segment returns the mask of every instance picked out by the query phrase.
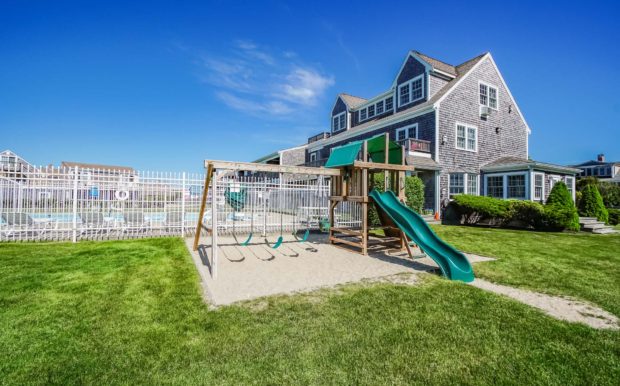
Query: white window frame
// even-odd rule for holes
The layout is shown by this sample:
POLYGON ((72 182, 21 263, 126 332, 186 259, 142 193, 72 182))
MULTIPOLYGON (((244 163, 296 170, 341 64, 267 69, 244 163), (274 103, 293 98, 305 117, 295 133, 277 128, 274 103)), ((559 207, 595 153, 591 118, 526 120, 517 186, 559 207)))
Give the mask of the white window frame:
POLYGON ((503 190, 502 199, 508 199, 508 176, 523 175, 525 179, 524 197, 518 198, 511 198, 509 199, 530 200, 531 198, 531 190, 530 171, 515 171, 517 172, 497 173, 484 174, 484 196, 488 196, 488 177, 502 177, 503 190))
POLYGON ((392 95, 387 97, 384 100, 384 112, 394 111, 394 96, 392 95), (392 99, 392 104, 391 108, 388 109, 387 105, 387 101, 388 99, 392 99))
POLYGON ((545 173, 541 172, 534 172, 532 178, 532 196, 533 200, 539 201, 540 200, 544 200, 545 194, 545 173), (536 178, 537 176, 541 176, 542 180, 542 185, 541 194, 539 198, 536 194, 536 178))
POLYGON ((571 194, 572 199, 573 197, 573 202, 575 202, 575 177, 573 176, 564 176, 564 182, 566 185, 568 189, 571 194), (571 183, 568 182, 569 178, 571 181, 571 183))
POLYGON ((362 108, 364 109, 360 109, 359 114, 359 122, 360 122, 364 121, 368 119, 367 110, 367 108, 362 108), (362 117, 362 112, 364 112, 364 117, 362 117))
POLYGON ((375 103, 375 109, 376 115, 379 115, 385 113, 385 100, 383 99, 375 103), (377 111, 379 110, 379 106, 381 106, 381 112, 377 111))
POLYGON ((450 176, 454 174, 463 174, 463 193, 458 193, 461 194, 480 195, 480 174, 474 173, 457 172, 453 173, 448 173, 448 196, 451 200, 450 186, 451 188, 450 180, 450 176), (476 176, 476 190, 474 194, 468 193, 469 189, 469 176, 476 176))
POLYGON ((473 152, 478 152, 478 127, 476 126, 457 121, 455 124, 455 149, 473 152), (465 140, 464 147, 459 147, 458 142, 458 129, 459 125, 465 127, 465 140), (468 149, 469 129, 475 129, 475 138, 474 149, 468 149))
POLYGON ((347 127, 347 120, 346 115, 347 113, 348 112, 344 111, 338 114, 337 114, 332 117, 332 132, 338 132, 346 129, 347 127), (343 116, 344 114, 344 127, 340 127, 341 116, 343 116), (336 120, 336 123, 334 123, 334 120, 336 120))
POLYGON ((498 87, 490 83, 482 81, 478 81, 478 88, 477 92, 478 102, 481 106, 485 106, 497 111, 499 108, 499 91, 498 87), (491 88, 495 89, 496 97, 496 106, 491 108, 490 103, 490 90, 491 88), (480 86, 484 86, 487 88, 486 103, 486 104, 481 103, 480 99, 481 93, 480 86))
POLYGON ((425 74, 423 73, 400 85, 399 85, 397 90, 398 106, 400 107, 408 105, 422 99, 424 99, 425 95, 425 74), (420 97, 416 99, 412 99, 412 89, 411 85, 418 80, 421 80, 421 88, 422 92, 420 97), (404 87, 409 87, 409 100, 405 103, 401 103, 401 92, 400 90, 404 87))
POLYGON ((506 191, 505 195, 506 199, 526 200, 528 195, 527 193, 528 187, 528 182, 527 173, 512 173, 507 175, 506 175, 505 179, 506 183, 506 191), (510 188, 509 183, 509 181, 510 177, 523 177, 524 182, 523 191, 523 196, 519 197, 508 197, 508 193, 510 188))
POLYGON ((405 132, 405 138, 401 139, 403 140, 412 138, 413 139, 418 139, 418 134, 419 136, 418 129, 418 123, 416 123, 400 128, 396 129, 395 138, 397 142, 400 141, 399 136, 400 132, 405 132), (415 136, 410 136, 409 133, 411 128, 415 128, 415 136))
POLYGON ((309 157, 309 161, 312 162, 316 161, 317 157, 317 156, 316 152, 311 152, 309 157))

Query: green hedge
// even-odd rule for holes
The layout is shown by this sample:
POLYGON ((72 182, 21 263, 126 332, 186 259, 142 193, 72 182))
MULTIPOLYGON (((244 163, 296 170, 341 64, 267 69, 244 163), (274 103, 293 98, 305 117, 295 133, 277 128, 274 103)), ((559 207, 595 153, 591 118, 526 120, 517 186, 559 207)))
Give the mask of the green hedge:
POLYGON ((449 206, 450 211, 456 214, 460 223, 471 224, 483 224, 504 227, 515 227, 542 230, 579 230, 578 215, 569 193, 564 184, 559 183, 554 188, 553 197, 546 206, 536 202, 516 200, 505 200, 482 196, 464 195, 456 195, 449 206))
POLYGON ((620 222, 620 209, 608 209, 609 217, 609 224, 612 225, 618 225, 620 222))
POLYGON ((604 205, 602 197, 596 185, 592 184, 588 184, 583 189, 581 198, 579 204, 579 215, 587 217, 596 217, 600 221, 607 223, 609 219, 608 216, 608 212, 604 205))
MULTIPOLYGON (((416 176, 407 176, 405 179, 405 191, 406 203, 408 207, 421 214, 425 202, 424 191, 425 186, 422 180, 416 176)), ((373 179, 371 182, 371 189, 374 188, 382 192, 385 191, 384 177, 384 173, 377 173, 373 175, 373 179)), ((368 215, 369 226, 379 226, 381 225, 378 214, 374 205, 370 205, 368 215)))

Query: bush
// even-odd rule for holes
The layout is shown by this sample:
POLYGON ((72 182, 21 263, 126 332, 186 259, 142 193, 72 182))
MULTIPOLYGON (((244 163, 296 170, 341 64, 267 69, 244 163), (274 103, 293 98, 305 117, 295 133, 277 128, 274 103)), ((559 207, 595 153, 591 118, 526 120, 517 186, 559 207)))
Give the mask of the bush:
POLYGON ((564 229, 576 231, 580 229, 578 213, 567 186, 562 182, 557 182, 552 189, 547 200, 544 210, 544 218, 542 219, 543 227, 550 230, 560 230, 564 229))
POLYGON ((536 202, 516 200, 509 201, 508 220, 510 225, 529 228, 540 229, 544 227, 544 218, 545 210, 544 206, 536 202))
POLYGON ((486 221, 494 225, 498 225, 504 222, 508 217, 509 201, 483 196, 478 196, 461 194, 455 196, 453 201, 450 204, 458 215, 461 217, 460 222, 468 224, 476 224, 482 221, 486 221))
POLYGON ((618 225, 620 222, 620 209, 608 209, 609 217, 609 224, 612 225, 618 225))
POLYGON ((579 214, 588 217, 596 217, 599 221, 608 222, 608 213, 604 205, 602 197, 596 185, 591 184, 585 186, 582 191, 582 196, 579 207, 579 214))
MULTIPOLYGON (((405 198, 407 206, 417 212, 421 213, 425 202, 424 191, 424 184, 420 178, 416 176, 407 176, 405 179, 405 198)), ((371 189, 373 188, 382 192, 385 191, 384 173, 375 173, 371 182, 371 189)), ((378 214, 374 205, 370 205, 368 213, 368 222, 370 226, 380 226, 381 224, 378 214)))
POLYGON ((610 182, 600 182, 597 186, 603 200, 603 202, 606 208, 620 208, 620 185, 615 184, 610 182))

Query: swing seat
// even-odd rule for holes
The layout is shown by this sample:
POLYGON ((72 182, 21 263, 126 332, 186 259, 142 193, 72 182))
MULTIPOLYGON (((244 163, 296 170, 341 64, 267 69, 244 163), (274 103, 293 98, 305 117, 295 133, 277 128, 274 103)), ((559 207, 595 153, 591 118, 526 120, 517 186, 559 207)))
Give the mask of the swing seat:
POLYGON ((250 242, 253 236, 253 233, 250 233, 248 237, 245 241, 240 244, 241 246, 245 246, 249 245, 250 242))
POLYGON ((297 240, 300 242, 306 242, 308 239, 310 231, 311 230, 307 229, 306 230, 301 240, 297 240))
POLYGON ((283 237, 281 236, 279 236, 276 242, 273 246, 271 246, 272 249, 276 249, 280 247, 283 242, 283 237))

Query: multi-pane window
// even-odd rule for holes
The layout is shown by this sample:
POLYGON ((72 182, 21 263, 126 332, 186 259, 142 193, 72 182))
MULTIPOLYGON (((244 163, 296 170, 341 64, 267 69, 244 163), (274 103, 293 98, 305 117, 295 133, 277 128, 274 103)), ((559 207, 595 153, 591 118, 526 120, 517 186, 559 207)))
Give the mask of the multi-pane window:
POLYGON ((526 195, 525 196, 526 189, 525 180, 526 178, 524 174, 520 174, 516 175, 507 175, 507 198, 512 199, 524 199, 526 195))
POLYGON ((497 198, 503 198, 503 190, 504 176, 488 176, 487 179, 487 196, 497 198))
POLYGON ((464 124, 459 123, 456 127, 456 148, 459 149, 473 151, 477 151, 477 128, 473 126, 468 126, 464 124))
POLYGON ((346 129, 346 112, 343 112, 333 117, 333 121, 332 130, 334 132, 346 129))
POLYGON ((565 177, 565 183, 571 195, 571 198, 573 195, 573 185, 574 181, 573 177, 567 177, 569 176, 565 177))
POLYGON ((491 107, 489 108, 497 109, 498 103, 498 92, 497 88, 487 84, 481 83, 479 85, 479 99, 481 105, 491 107))
POLYGON ((398 129, 397 128, 396 135, 396 140, 398 141, 402 141, 409 138, 417 138, 417 128, 418 128, 417 124, 411 126, 398 129))
POLYGON ((367 111, 365 107, 364 109, 360 110, 360 121, 366 120, 367 118, 367 111))
POLYGON ((478 193, 478 175, 474 174, 469 174, 468 172, 467 176, 466 193, 472 195, 477 195, 478 193))
POLYGON ((540 173, 535 173, 534 176, 534 199, 537 200, 541 200, 543 199, 544 191, 544 174, 540 173))
POLYGON ((310 162, 312 162, 316 161, 317 156, 316 152, 312 152, 314 153, 310 153, 310 162))
POLYGON ((451 173, 449 176, 449 194, 450 198, 457 194, 463 194, 465 191, 464 173, 451 173))
POLYGON ((414 102, 418 100, 423 98, 424 94, 424 75, 420 75, 406 83, 399 86, 399 107, 409 103, 414 102))
POLYGON ((393 108, 393 97, 390 97, 385 99, 385 110, 388 111, 392 110, 393 108))
POLYGON ((384 111, 384 102, 383 100, 376 103, 376 114, 378 115, 383 113, 384 111))
POLYGON ((375 107, 374 105, 370 105, 369 107, 368 105, 368 118, 370 118, 374 116, 375 114, 375 107))

